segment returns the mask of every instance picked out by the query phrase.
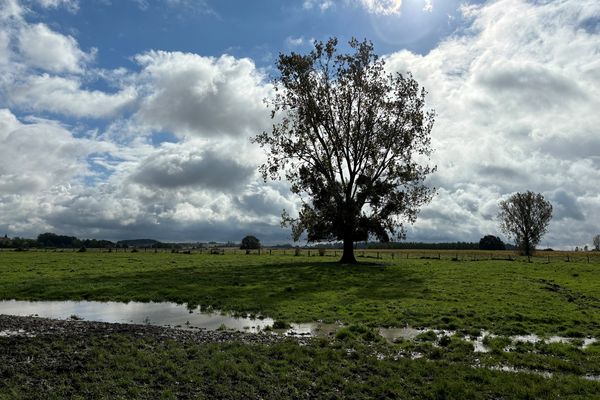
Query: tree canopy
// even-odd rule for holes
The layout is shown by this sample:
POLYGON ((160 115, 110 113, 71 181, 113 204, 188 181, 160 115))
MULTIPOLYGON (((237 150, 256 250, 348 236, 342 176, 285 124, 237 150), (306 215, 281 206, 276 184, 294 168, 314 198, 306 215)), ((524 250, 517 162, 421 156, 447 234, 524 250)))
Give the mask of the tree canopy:
POLYGON ((291 226, 294 240, 298 240, 305 231, 309 242, 341 240, 345 243, 341 262, 355 262, 352 243, 373 237, 383 242, 404 237, 403 223, 413 223, 421 206, 431 200, 434 190, 424 185, 424 179, 435 169, 427 164, 431 153, 430 134, 434 121, 434 112, 425 110, 425 92, 411 75, 386 73, 384 60, 375 55, 372 43, 353 39, 349 42, 351 53, 338 53, 338 41, 334 38, 326 42, 315 42, 314 49, 307 54, 280 54, 277 64, 279 76, 274 79, 276 94, 269 102, 274 120, 272 131, 259 134, 253 140, 266 150, 268 158, 261 171, 265 180, 286 178, 291 184, 291 191, 300 197, 301 205, 298 217, 291 216, 284 210, 282 223, 291 226))
POLYGON ((548 225, 552 216, 552 205, 544 199, 543 195, 528 191, 525 193, 516 193, 506 200, 500 201, 498 217, 501 228, 508 236, 515 239, 515 243, 523 255, 531 256, 536 246, 547 231, 548 225))
POLYGON ((253 249, 258 249, 261 247, 259 239, 254 236, 250 235, 249 235, 247 236, 246 236, 242 239, 240 249, 252 250, 253 249))
POLYGON ((501 239, 495 236, 491 235, 487 235, 483 237, 482 237, 479 242, 479 249, 482 250, 505 250, 506 246, 505 245, 501 239))

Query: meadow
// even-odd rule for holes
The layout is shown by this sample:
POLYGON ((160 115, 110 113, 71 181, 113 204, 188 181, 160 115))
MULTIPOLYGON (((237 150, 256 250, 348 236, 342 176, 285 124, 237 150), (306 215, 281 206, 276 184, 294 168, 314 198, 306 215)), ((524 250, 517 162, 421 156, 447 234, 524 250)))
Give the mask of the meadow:
POLYGON ((408 257, 370 251, 363 258, 358 250, 360 265, 339 265, 334 256, 294 255, 277 252, 257 254, 229 253, 225 255, 139 252, 0 252, 0 299, 39 300, 170 301, 232 313, 262 315, 274 318, 281 323, 323 321, 343 324, 334 337, 313 339, 307 346, 291 340, 275 344, 211 343, 177 342, 133 335, 89 335, 88 339, 0 337, 0 344, 26 360, 29 356, 82 359, 80 371, 48 373, 29 364, 0 368, 5 383, 0 385, 0 397, 34 397, 40 380, 50 384, 66 397, 85 389, 87 398, 102 398, 101 393, 111 393, 115 396, 147 398, 152 391, 163 393, 165 397, 236 397, 343 398, 355 393, 357 397, 484 398, 594 398, 600 391, 600 342, 582 348, 584 338, 600 338, 600 263, 584 258, 535 258, 532 263, 500 254, 456 252, 408 257), (408 326, 432 330, 414 340, 397 340, 391 344, 377 334, 378 328, 408 326), (546 339, 554 335, 570 338, 569 343, 511 342, 510 336, 536 334, 546 339), (487 339, 488 353, 475 353, 469 339, 485 331, 494 334, 487 339), (448 336, 433 333, 441 329, 454 332, 448 336), (80 391, 73 391, 74 379, 80 391))

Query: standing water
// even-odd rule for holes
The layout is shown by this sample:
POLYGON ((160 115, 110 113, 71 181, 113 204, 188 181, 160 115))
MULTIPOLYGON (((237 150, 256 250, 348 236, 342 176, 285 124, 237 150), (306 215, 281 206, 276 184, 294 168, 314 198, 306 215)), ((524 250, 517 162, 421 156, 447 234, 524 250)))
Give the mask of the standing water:
POLYGON ((256 332, 273 325, 273 318, 253 318, 235 317, 217 312, 202 311, 199 307, 191 309, 184 305, 168 302, 131 302, 127 303, 115 302, 80 301, 27 301, 5 300, 0 302, 0 314, 20 316, 36 316, 53 319, 65 319, 74 318, 89 321, 116 323, 145 324, 183 328, 196 328, 214 330, 226 328, 239 331, 256 332))

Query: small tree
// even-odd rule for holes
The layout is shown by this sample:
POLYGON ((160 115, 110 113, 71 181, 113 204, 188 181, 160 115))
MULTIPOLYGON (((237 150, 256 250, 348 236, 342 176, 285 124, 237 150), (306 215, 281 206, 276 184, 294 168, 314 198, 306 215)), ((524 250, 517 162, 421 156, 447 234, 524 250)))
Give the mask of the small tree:
POLYGON ((599 251, 600 251, 600 233, 593 238, 593 240, 594 250, 599 251))
POLYGON ((505 245, 501 239, 495 236, 491 235, 487 235, 480 239, 479 244, 479 249, 482 250, 504 250, 506 249, 505 245))
POLYGON ((543 195, 528 191, 525 193, 515 193, 510 198, 499 203, 499 209, 498 217, 502 231, 514 239, 517 247, 523 255, 531 256, 536 246, 546 232, 550 220, 552 216, 552 205, 544 199, 543 195))
POLYGON ((243 237, 241 244, 240 249, 251 250, 256 249, 260 249, 260 241, 254 236, 250 235, 243 237))
POLYGON ((283 212, 283 223, 291 226, 294 240, 298 240, 303 232, 307 233, 309 242, 342 240, 344 247, 341 263, 356 263, 353 244, 374 237, 386 243, 391 237, 404 238, 403 222, 414 223, 420 207, 431 199, 433 191, 424 185, 425 177, 434 170, 426 164, 431 152, 430 135, 435 113, 425 110, 425 92, 411 76, 385 73, 384 60, 377 57, 370 42, 350 41, 351 54, 340 54, 337 50, 337 39, 330 39, 327 43, 315 42, 313 51, 305 55, 294 53, 280 55, 277 65, 280 76, 275 79, 276 94, 270 102, 273 118, 279 117, 271 132, 258 135, 253 140, 267 150, 268 160, 261 168, 264 179, 280 179, 282 175, 291 183, 291 191, 300 197, 302 206, 296 219, 283 212))

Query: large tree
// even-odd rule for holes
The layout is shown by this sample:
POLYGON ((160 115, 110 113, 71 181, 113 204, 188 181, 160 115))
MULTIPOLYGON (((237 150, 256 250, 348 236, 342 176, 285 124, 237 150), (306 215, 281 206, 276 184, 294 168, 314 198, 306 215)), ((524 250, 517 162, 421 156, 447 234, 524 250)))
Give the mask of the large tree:
POLYGON ((294 240, 298 240, 305 231, 309 242, 339 240, 344 242, 343 263, 355 263, 353 244, 371 237, 384 241, 404 236, 403 223, 414 223, 420 207, 431 199, 434 190, 424 185, 425 177, 435 169, 427 164, 431 152, 430 135, 434 120, 434 112, 425 110, 425 92, 411 75, 393 74, 385 72, 384 60, 376 56, 371 42, 350 40, 350 53, 339 53, 337 38, 325 42, 315 42, 313 50, 307 54, 280 54, 277 64, 279 75, 274 79, 275 95, 269 101, 274 121, 272 131, 260 134, 253 139, 267 150, 268 160, 261 168, 264 179, 280 179, 283 175, 291 184, 291 191, 300 197, 302 204, 298 217, 293 218, 283 210, 283 224, 291 226, 294 240))
POLYGON ((594 236, 593 240, 594 250, 599 251, 600 251, 600 234, 595 236, 594 236))
POLYGON ((501 228, 508 236, 514 238, 516 244, 522 255, 531 256, 542 237, 546 233, 548 225, 552 216, 552 206, 549 202, 545 200, 542 194, 529 191, 523 193, 515 193, 505 201, 500 201, 498 217, 501 228))

